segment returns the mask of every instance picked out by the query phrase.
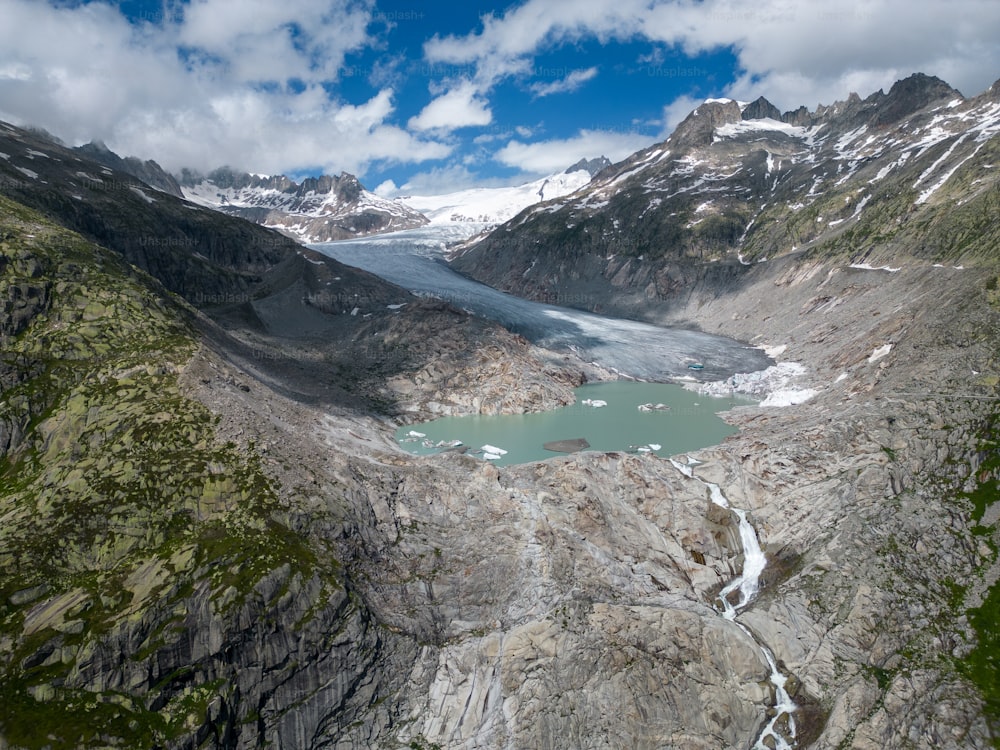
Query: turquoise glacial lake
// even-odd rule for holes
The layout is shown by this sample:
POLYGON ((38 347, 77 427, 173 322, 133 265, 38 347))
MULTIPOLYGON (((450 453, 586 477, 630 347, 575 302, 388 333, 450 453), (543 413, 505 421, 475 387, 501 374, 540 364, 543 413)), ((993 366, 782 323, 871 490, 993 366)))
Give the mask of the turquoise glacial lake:
POLYGON ((710 397, 687 390, 678 385, 627 381, 586 384, 576 389, 576 404, 546 412, 516 415, 446 417, 429 422, 401 427, 395 433, 402 448, 416 455, 440 453, 458 440, 470 454, 503 465, 531 462, 565 454, 543 448, 547 442, 584 438, 592 451, 630 451, 669 456, 717 444, 737 430, 719 417, 718 413, 738 406, 756 403, 744 397, 710 397), (492 451, 488 448, 498 448, 506 452, 492 451))

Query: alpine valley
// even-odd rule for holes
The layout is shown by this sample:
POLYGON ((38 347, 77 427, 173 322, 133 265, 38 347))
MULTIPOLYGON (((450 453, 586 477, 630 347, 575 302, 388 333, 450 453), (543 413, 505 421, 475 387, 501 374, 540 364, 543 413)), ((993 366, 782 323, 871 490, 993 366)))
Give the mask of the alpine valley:
POLYGON ((37 132, 0 123, 0 748, 641 748, 988 748, 1000 746, 1000 446, 1000 83, 972 98, 918 73, 870 96, 782 114, 767 101, 708 100, 666 139, 616 164, 586 164, 525 189, 390 201, 368 194, 351 175, 295 183, 225 170, 173 179, 151 162, 118 157, 97 143, 72 150, 37 132), (567 352, 545 350, 489 320, 342 264, 271 227, 313 242, 446 223, 493 224, 504 223, 450 250, 455 270, 520 297, 724 339, 768 368, 689 385, 705 392, 746 392, 760 399, 723 415, 739 431, 719 445, 671 458, 644 451, 582 452, 502 468, 470 453, 410 456, 395 443, 395 428, 437 415, 524 413, 572 403, 574 386, 614 374, 567 352))

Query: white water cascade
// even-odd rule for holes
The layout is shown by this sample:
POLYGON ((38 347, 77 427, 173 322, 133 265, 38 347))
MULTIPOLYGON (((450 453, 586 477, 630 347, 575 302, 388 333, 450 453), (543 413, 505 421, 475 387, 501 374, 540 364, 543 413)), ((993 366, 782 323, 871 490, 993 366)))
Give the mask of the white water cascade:
POLYGON ((788 678, 779 671, 773 652, 747 627, 735 619, 751 601, 759 589, 759 579, 766 566, 766 558, 761 549, 755 530, 748 520, 744 510, 731 507, 718 485, 702 480, 694 475, 693 467, 701 463, 689 457, 686 464, 670 459, 674 467, 687 477, 699 482, 708 488, 711 502, 732 511, 739 519, 739 532, 744 554, 744 563, 742 572, 722 589, 719 594, 723 617, 736 625, 757 643, 771 670, 770 679, 775 691, 774 715, 764 728, 753 746, 753 750, 770 750, 771 746, 778 750, 792 750, 792 744, 778 732, 777 725, 782 716, 787 715, 790 739, 794 740, 796 733, 794 714, 797 707, 784 687, 788 678), (734 605, 730 600, 730 594, 739 591, 739 601, 734 605), (771 738, 772 746, 765 744, 766 738, 771 738))

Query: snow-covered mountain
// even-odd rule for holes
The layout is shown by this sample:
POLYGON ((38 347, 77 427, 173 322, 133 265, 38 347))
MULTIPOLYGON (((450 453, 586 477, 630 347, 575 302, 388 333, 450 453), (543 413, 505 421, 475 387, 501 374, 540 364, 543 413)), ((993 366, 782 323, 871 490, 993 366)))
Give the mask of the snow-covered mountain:
POLYGON ((184 169, 179 182, 185 198, 191 202, 277 229, 304 242, 323 242, 419 227, 428 223, 427 218, 397 200, 387 200, 367 191, 353 175, 344 172, 338 177, 326 176, 304 179, 300 185, 284 176, 264 176, 238 172, 221 167, 205 177, 184 169))
POLYGON ((484 282, 524 296, 542 298, 568 294, 628 315, 655 300, 666 301, 683 280, 707 272, 739 274, 739 267, 798 251, 842 255, 849 264, 893 265, 904 257, 917 264, 956 263, 994 253, 1000 234, 995 211, 1000 178, 1000 83, 970 99, 935 77, 916 74, 864 99, 855 94, 833 105, 782 113, 763 97, 752 103, 717 98, 700 104, 668 138, 604 170, 584 188, 547 205, 531 208, 497 229, 454 262, 459 270, 484 282))
POLYGON ((402 202, 428 217, 432 224, 454 223, 459 222, 486 228, 498 225, 512 218, 525 209, 533 205, 565 196, 587 185, 594 174, 611 163, 604 157, 592 160, 579 162, 564 172, 517 186, 494 188, 475 188, 446 194, 429 196, 414 195, 400 198, 402 202))

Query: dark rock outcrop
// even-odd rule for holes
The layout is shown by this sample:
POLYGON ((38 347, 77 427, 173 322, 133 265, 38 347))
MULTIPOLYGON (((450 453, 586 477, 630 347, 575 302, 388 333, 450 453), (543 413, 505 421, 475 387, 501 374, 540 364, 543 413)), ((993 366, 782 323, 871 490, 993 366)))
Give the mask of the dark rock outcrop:
POLYGON ((123 173, 131 175, 146 184, 160 191, 180 198, 183 197, 180 186, 175 178, 163 169, 153 160, 144 161, 131 156, 123 158, 111 151, 103 142, 93 141, 82 146, 76 147, 75 151, 96 162, 123 173))
POLYGON ((778 109, 765 98, 762 96, 756 100, 747 105, 743 110, 742 115, 742 119, 747 120, 751 120, 768 118, 780 121, 782 120, 782 114, 778 109))

